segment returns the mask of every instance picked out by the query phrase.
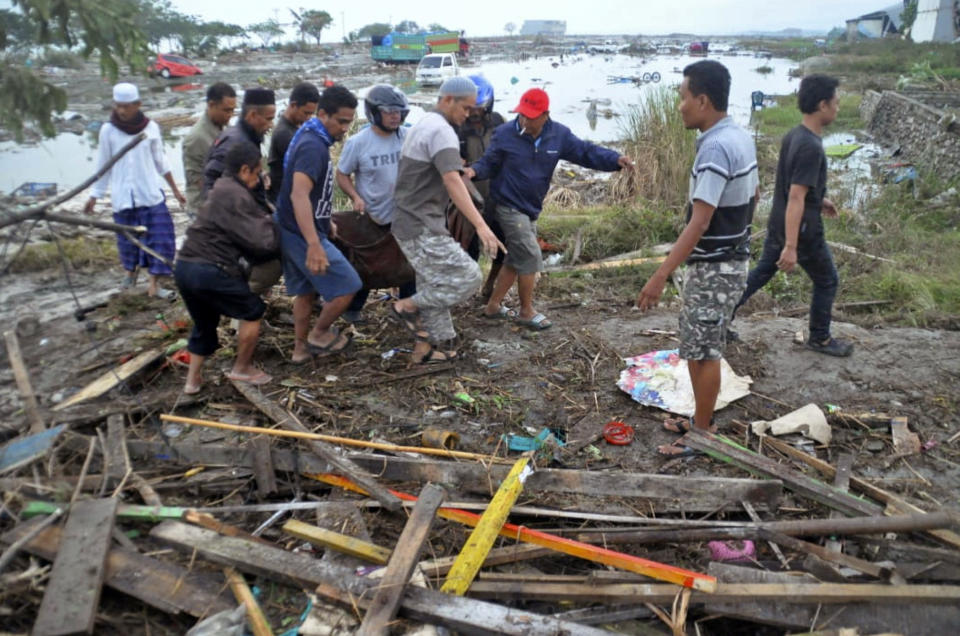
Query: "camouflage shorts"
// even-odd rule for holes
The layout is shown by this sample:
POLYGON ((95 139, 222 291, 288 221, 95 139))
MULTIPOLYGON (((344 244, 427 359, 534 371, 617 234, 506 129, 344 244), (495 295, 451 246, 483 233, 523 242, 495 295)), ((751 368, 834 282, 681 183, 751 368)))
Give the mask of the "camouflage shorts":
POLYGON ((716 360, 722 358, 726 342, 727 330, 735 307, 746 287, 748 268, 748 261, 728 261, 724 262, 698 262, 687 266, 683 289, 683 308, 679 321, 680 357, 690 360, 716 360))

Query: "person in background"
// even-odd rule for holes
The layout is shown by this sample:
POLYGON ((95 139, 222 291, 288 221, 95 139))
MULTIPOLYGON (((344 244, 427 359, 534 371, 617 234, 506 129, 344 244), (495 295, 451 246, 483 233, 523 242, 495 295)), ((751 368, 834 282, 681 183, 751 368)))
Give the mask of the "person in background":
POLYGON ((352 266, 328 237, 335 235, 336 227, 331 221, 334 189, 334 168, 330 158, 330 147, 348 131, 354 120, 357 98, 348 90, 338 84, 325 89, 321 96, 316 117, 308 120, 297 130, 286 153, 283 183, 277 202, 276 220, 279 227, 284 277, 288 294, 294 297, 293 306, 295 340, 291 361, 297 364, 308 361, 314 354, 327 355, 344 351, 350 345, 350 337, 341 333, 333 326, 363 284, 352 266), (309 321, 318 294, 325 302, 311 330, 309 321))
POLYGON ((236 91, 228 84, 219 82, 210 86, 206 93, 206 109, 185 137, 182 146, 182 158, 185 174, 187 203, 188 211, 192 214, 196 214, 202 204, 202 195, 204 179, 203 172, 207 156, 214 142, 232 118, 236 108, 236 91))
MULTIPOLYGON (((469 79, 477 86, 477 96, 475 105, 471 107, 467 120, 458 129, 458 137, 460 141, 460 153, 466 166, 470 166, 481 158, 490 144, 494 130, 505 122, 504 117, 493 110, 495 98, 493 86, 481 75, 470 75, 469 79)), ((483 216, 485 221, 500 241, 504 241, 503 233, 496 219, 495 205, 490 194, 489 180, 476 180, 473 184, 484 200, 483 216)), ((493 291, 495 281, 502 265, 505 256, 499 251, 492 263, 488 274, 481 291, 481 296, 484 302, 488 300, 493 291)), ((467 251, 476 261, 480 254, 479 240, 475 234, 467 251)))
POLYGON ((260 296, 251 291, 245 277, 244 263, 277 258, 279 250, 278 233, 270 213, 251 193, 260 181, 261 159, 259 149, 245 141, 233 145, 224 159, 224 173, 213 186, 197 218, 187 231, 186 239, 177 257, 175 280, 194 324, 187 346, 191 358, 183 391, 187 394, 197 394, 202 388, 202 367, 205 359, 214 353, 219 345, 217 330, 222 315, 237 319, 237 352, 232 369, 225 375, 228 379, 262 385, 273 378, 253 365, 253 355, 258 340, 261 320, 266 307, 260 296))
POLYGON ((117 234, 118 254, 126 275, 121 285, 124 289, 135 286, 139 268, 146 267, 149 275, 147 292, 149 296, 165 299, 174 298, 175 292, 159 286, 158 277, 170 275, 175 252, 175 232, 173 222, 165 201, 161 178, 166 181, 181 207, 187 202, 177 186, 165 155, 159 126, 142 113, 139 91, 135 84, 119 83, 113 87, 113 108, 109 122, 104 123, 99 132, 98 169, 106 165, 108 161, 139 134, 144 133, 146 138, 129 151, 96 181, 84 209, 84 214, 93 214, 97 199, 104 195, 109 186, 115 222, 122 225, 147 227, 147 232, 138 238, 150 251, 142 249, 122 234, 117 234))
POLYGON ((283 181, 283 160, 287 149, 297 129, 306 121, 315 116, 320 98, 320 92, 314 84, 306 82, 295 85, 290 94, 288 105, 281 114, 278 122, 271 133, 268 155, 268 160, 270 184, 267 190, 267 197, 270 203, 275 205, 283 181))
MULTIPOLYGON (((369 125, 346 141, 340 156, 336 173, 336 183, 351 199, 354 211, 368 215, 373 222, 389 229, 394 217, 394 190, 401 150, 407 131, 403 124, 409 112, 409 105, 403 92, 391 85, 376 85, 369 90, 364 100, 365 112, 369 125)), ((358 323, 363 320, 362 310, 371 290, 364 287, 354 297, 343 316, 347 322, 358 323)), ((415 282, 399 288, 399 298, 405 298, 416 292, 415 282)))
MULTIPOLYGON (((727 331, 734 308, 745 287, 750 253, 750 229, 758 195, 758 175, 755 144, 750 134, 736 124, 727 113, 731 79, 729 71, 717 61, 704 60, 685 67, 680 92, 680 113, 686 128, 700 131, 691 173, 685 226, 666 259, 643 287, 637 299, 637 305, 642 312, 658 304, 666 283, 675 269, 685 262, 687 266, 682 290, 683 306, 679 322, 679 356, 687 361, 695 402, 695 412, 693 418, 664 420, 665 430, 685 435, 692 428, 704 431, 715 431, 713 416, 721 385, 721 362, 727 339, 727 331)), ((695 454, 681 439, 658 448, 658 453, 673 457, 695 454)))

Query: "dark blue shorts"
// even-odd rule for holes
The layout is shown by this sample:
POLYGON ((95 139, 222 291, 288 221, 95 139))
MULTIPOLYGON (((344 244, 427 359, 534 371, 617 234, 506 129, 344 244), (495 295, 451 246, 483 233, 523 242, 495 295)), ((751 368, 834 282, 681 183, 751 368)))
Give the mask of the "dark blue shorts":
POLYGON ((194 324, 188 343, 188 352, 203 356, 210 356, 219 346, 217 331, 221 316, 247 321, 258 321, 264 314, 266 306, 262 299, 250 291, 248 283, 242 278, 226 273, 214 264, 177 260, 174 275, 176 284, 194 324))
POLYGON ((288 295, 297 296, 317 293, 325 300, 329 301, 341 296, 355 294, 362 286, 362 282, 355 270, 335 245, 325 237, 321 237, 321 244, 326 253, 329 264, 325 274, 315 275, 309 272, 306 267, 307 243, 299 233, 290 232, 278 224, 281 242, 282 259, 285 283, 288 295))

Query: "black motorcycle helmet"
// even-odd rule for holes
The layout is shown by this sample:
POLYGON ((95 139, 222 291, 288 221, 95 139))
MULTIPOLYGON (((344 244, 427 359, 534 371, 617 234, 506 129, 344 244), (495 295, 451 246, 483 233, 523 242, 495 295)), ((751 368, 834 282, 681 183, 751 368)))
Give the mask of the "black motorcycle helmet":
POLYGON ((372 87, 368 92, 364 100, 365 112, 368 121, 386 132, 396 132, 383 127, 381 109, 398 109, 401 114, 401 126, 409 113, 409 107, 407 99, 402 91, 390 85, 383 84, 372 87))

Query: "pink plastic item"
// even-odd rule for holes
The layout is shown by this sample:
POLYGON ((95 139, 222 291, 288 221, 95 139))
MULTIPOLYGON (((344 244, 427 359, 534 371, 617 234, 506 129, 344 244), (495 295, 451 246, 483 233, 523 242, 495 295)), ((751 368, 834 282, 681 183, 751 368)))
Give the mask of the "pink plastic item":
POLYGON ((711 556, 714 561, 725 562, 732 562, 749 560, 755 558, 755 545, 753 541, 747 540, 742 542, 742 548, 735 547, 738 542, 732 541, 711 541, 707 545, 711 552, 711 556))

